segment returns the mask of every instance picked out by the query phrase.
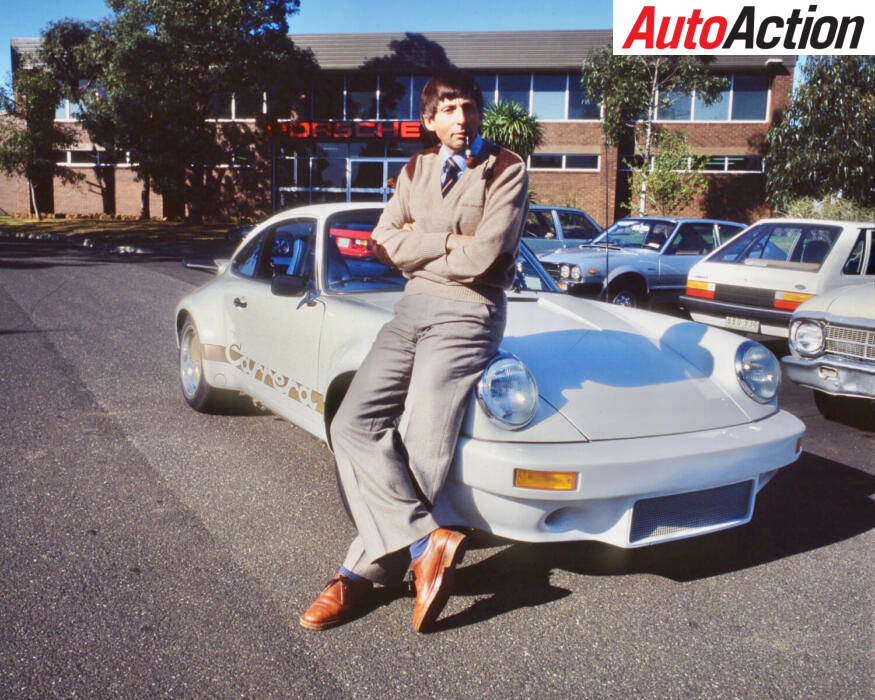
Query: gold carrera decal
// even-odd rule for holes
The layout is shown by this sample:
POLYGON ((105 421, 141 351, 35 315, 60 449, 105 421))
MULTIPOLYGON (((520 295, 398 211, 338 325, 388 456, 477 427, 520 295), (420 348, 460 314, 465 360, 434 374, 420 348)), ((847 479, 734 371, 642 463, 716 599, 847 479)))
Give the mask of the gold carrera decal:
POLYGON ((281 394, 290 398, 324 415, 324 398, 322 394, 272 369, 253 359, 246 357, 241 351, 240 345, 233 344, 227 347, 216 345, 203 345, 205 359, 217 362, 224 362, 230 364, 245 374, 256 379, 281 394))

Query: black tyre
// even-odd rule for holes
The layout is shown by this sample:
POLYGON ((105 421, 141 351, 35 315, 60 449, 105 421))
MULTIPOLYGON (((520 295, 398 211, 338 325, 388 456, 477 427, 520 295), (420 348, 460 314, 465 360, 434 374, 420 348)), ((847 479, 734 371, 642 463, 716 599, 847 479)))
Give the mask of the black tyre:
POLYGON ((184 323, 179 334, 179 372, 183 397, 190 407, 197 411, 206 413, 227 412, 234 404, 237 399, 236 392, 218 389, 210 386, 204 378, 203 363, 203 349, 197 329, 192 319, 188 318, 184 323))
POLYGON ((642 306, 642 297, 638 291, 630 287, 623 286, 611 290, 608 295, 610 303, 627 307, 638 308, 642 306))
POLYGON ((818 390, 814 390, 814 398, 817 409, 823 417, 829 420, 838 420, 842 417, 843 411, 843 404, 842 397, 834 396, 818 390))

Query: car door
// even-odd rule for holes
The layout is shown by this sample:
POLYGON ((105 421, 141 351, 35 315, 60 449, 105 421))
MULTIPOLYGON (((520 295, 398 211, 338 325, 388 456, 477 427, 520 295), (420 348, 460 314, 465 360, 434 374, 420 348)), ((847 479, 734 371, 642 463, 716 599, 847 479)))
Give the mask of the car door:
POLYGON ((324 315, 324 303, 315 293, 315 251, 317 222, 313 219, 294 219, 277 224, 272 231, 266 258, 271 279, 281 276, 296 277, 306 281, 308 288, 296 296, 286 296, 271 292, 270 286, 258 312, 267 331, 260 336, 265 345, 260 354, 268 359, 269 376, 264 381, 270 390, 268 406, 304 425, 320 421, 323 408, 322 395, 317 391, 319 342, 324 315))
POLYGON ((586 215, 572 211, 557 210, 557 215, 559 223, 559 233, 565 247, 574 247, 590 241, 599 235, 601 231, 597 224, 590 219, 586 215))
POLYGON ((664 248, 660 256, 658 285, 662 293, 679 295, 685 288, 688 274, 693 265, 701 260, 718 246, 715 224, 708 222, 682 222, 677 226, 673 236, 664 248))
POLYGON ((314 397, 318 343, 324 306, 321 302, 310 300, 304 291, 298 296, 280 296, 271 291, 273 277, 280 275, 313 275, 313 251, 316 222, 310 219, 281 221, 262 232, 232 262, 233 282, 227 287, 225 304, 232 340, 228 358, 242 373, 246 391, 276 412, 298 422, 311 422, 321 410, 321 399, 314 397))
POLYGON ((538 257, 563 248, 562 242, 557 233, 557 228, 552 209, 533 209, 529 210, 523 236, 524 241, 538 257))

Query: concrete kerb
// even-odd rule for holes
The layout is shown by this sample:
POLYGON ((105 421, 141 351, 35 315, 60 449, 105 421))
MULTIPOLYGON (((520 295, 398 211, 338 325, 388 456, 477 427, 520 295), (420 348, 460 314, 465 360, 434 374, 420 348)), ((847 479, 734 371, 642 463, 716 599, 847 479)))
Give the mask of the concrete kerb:
POLYGON ((133 255, 164 255, 183 256, 221 254, 227 249, 233 252, 233 246, 224 236, 202 239, 196 244, 191 242, 171 241, 155 246, 136 241, 117 244, 104 240, 99 237, 85 237, 52 233, 4 231, 0 229, 0 241, 35 242, 57 243, 70 248, 84 248, 97 254, 126 256, 133 255))

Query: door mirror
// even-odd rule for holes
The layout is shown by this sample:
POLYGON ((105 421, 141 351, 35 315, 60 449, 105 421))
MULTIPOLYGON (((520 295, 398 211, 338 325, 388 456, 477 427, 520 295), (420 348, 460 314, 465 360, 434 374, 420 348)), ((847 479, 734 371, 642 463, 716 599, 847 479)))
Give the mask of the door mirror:
POLYGON ((298 297, 303 295, 307 288, 308 278, 302 275, 277 275, 272 278, 271 285, 271 291, 274 295, 286 297, 298 297))

